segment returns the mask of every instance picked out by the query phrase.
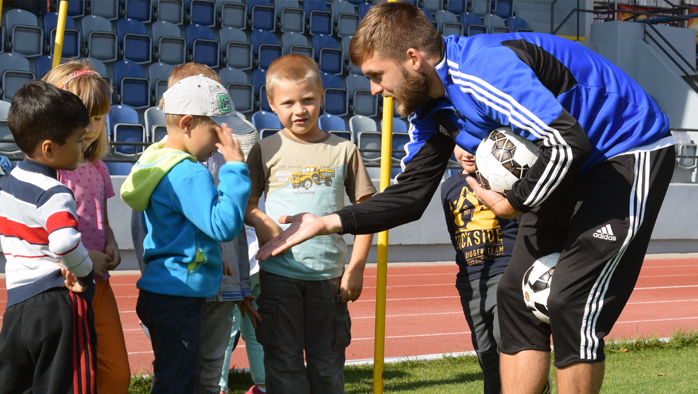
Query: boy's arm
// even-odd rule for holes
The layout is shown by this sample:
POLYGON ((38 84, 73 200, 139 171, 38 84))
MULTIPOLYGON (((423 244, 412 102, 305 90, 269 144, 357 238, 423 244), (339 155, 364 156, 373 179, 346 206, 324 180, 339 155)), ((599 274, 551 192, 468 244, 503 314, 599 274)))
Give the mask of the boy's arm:
POLYGON ((267 215, 260 210, 258 206, 259 201, 259 197, 250 197, 245 214, 245 224, 254 227, 258 238, 259 245, 262 245, 282 232, 282 229, 267 215))
MULTIPOLYGON (((372 242, 373 234, 363 234, 355 236, 351 257, 347 268, 342 278, 340 289, 342 302, 355 301, 360 297, 363 285, 363 273, 372 242)), ((359 203, 363 202, 372 197, 368 194, 357 201, 359 203)))
POLYGON ((104 217, 104 222, 105 242, 104 253, 108 254, 111 258, 107 268, 109 270, 113 270, 119 266, 121 262, 120 252, 119 251, 118 244, 114 235, 113 231, 110 226, 108 217, 107 200, 105 199, 103 203, 104 217))

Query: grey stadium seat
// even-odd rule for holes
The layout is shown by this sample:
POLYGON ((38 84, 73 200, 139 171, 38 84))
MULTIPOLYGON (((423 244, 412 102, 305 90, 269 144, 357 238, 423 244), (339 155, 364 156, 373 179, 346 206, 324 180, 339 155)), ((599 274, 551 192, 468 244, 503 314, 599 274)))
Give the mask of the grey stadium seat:
POLYGON ((97 59, 104 62, 113 62, 117 60, 118 56, 118 44, 117 35, 112 30, 111 22, 101 16, 93 15, 89 15, 81 18, 81 25, 82 29, 81 33, 83 42, 83 53, 90 57, 97 59))
POLYGON ((251 44, 247 38, 246 33, 239 29, 231 27, 222 27, 219 32, 219 38, 222 52, 225 54, 227 66, 236 68, 240 70, 248 70, 253 67, 252 48, 251 44))

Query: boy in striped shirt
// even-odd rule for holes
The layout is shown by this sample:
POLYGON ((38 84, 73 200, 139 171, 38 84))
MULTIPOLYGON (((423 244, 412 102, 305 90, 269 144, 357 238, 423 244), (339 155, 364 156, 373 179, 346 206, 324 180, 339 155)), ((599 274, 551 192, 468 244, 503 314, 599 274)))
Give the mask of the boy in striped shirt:
POLYGON ((76 205, 72 192, 57 180, 57 169, 75 170, 86 146, 83 139, 87 128, 92 127, 87 110, 76 95, 41 81, 31 81, 15 94, 8 116, 8 124, 15 142, 26 156, 11 173, 0 191, 0 243, 6 259, 7 304, 0 333, 0 393, 32 392, 51 393, 94 393, 94 358, 96 341, 91 306, 91 295, 94 291, 92 262, 77 230, 76 205))

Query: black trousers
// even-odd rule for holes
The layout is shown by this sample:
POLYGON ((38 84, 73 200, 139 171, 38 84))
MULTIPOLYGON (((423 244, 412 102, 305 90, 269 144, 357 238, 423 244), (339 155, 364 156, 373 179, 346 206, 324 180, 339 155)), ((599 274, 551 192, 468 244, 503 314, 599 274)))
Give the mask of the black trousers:
POLYGON ((47 393, 52 394, 81 393, 95 393, 96 336, 92 309, 89 301, 62 287, 51 289, 7 308, 3 317, 3 325, 0 334, 0 393, 47 393))
POLYGON ((603 338, 609 333, 630 297, 640 272, 651 234, 673 172, 675 152, 671 146, 655 150, 633 152, 608 159, 562 187, 540 206, 522 216, 519 232, 510 263, 501 280, 497 293, 501 335, 500 351, 506 354, 514 354, 523 350, 537 350, 550 351, 551 334, 555 352, 555 367, 562 367, 578 362, 599 362, 605 359, 603 338), (522 293, 522 277, 536 259, 560 251, 560 258, 553 275, 548 303, 551 324, 542 323, 526 308, 522 293))

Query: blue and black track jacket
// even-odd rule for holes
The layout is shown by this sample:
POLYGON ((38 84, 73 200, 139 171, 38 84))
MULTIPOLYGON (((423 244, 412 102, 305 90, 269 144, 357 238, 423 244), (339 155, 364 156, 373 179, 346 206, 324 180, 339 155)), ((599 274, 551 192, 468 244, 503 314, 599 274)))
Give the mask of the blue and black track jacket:
POLYGON ((511 126, 514 132, 535 142, 541 149, 539 158, 524 179, 516 183, 506 197, 515 209, 526 212, 542 203, 558 187, 602 161, 633 148, 658 141, 668 134, 669 120, 649 95, 623 71, 602 57, 574 42, 551 35, 534 33, 515 33, 465 37, 450 36, 444 39, 445 47, 442 58, 434 67, 446 89, 446 97, 433 100, 410 116, 410 137, 398 182, 363 204, 348 206, 337 212, 341 219, 344 233, 371 233, 394 227, 420 218, 438 186, 455 143, 472 153, 490 131, 501 126, 511 126))

